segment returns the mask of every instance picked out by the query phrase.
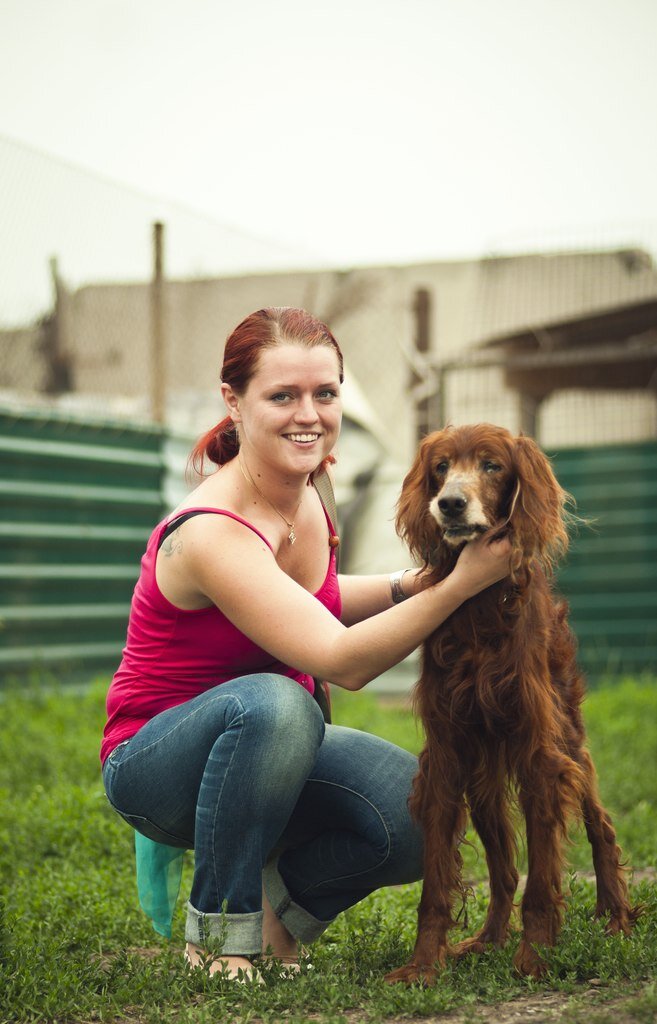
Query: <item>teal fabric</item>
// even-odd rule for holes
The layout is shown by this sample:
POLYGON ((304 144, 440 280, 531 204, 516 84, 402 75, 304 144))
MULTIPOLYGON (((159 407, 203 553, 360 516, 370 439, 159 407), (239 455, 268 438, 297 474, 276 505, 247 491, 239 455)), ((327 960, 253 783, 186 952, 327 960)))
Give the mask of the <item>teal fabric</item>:
POLYGON ((185 849, 167 846, 149 839, 135 831, 135 847, 138 897, 141 907, 151 920, 156 931, 167 938, 171 937, 173 915, 180 888, 185 849))

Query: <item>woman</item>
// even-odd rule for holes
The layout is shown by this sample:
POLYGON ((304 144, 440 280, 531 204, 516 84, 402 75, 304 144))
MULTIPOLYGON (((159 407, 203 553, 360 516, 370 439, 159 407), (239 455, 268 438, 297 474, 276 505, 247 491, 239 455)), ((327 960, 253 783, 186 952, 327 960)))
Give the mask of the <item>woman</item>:
POLYGON ((108 719, 101 753, 105 786, 112 805, 143 835, 168 845, 195 848, 194 880, 187 908, 186 958, 238 979, 258 977, 251 960, 264 952, 295 965, 299 943, 315 940, 337 914, 379 887, 421 877, 421 838, 405 806, 417 763, 411 755, 371 735, 326 724, 313 694, 315 676, 355 691, 405 658, 464 601, 508 573, 508 543, 483 539, 468 545, 448 580, 422 591, 416 569, 382 576, 336 578, 333 529, 311 480, 331 461, 341 425, 342 354, 330 330, 306 312, 290 308, 269 308, 248 316, 227 339, 220 389, 229 415, 201 440, 193 453, 197 464, 208 458, 218 466, 151 535, 134 595, 125 652, 108 694, 108 719))

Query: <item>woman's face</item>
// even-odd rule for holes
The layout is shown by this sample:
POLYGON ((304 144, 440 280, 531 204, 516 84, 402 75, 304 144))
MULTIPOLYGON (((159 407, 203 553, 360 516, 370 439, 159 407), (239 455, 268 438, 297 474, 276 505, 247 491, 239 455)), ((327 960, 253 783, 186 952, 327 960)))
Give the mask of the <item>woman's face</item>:
POLYGON ((311 473, 336 445, 340 429, 342 412, 338 357, 333 348, 323 345, 311 348, 285 343, 265 350, 261 353, 256 370, 243 394, 239 396, 226 384, 222 384, 222 393, 231 418, 238 428, 241 447, 248 465, 257 460, 276 464, 280 471, 311 473))

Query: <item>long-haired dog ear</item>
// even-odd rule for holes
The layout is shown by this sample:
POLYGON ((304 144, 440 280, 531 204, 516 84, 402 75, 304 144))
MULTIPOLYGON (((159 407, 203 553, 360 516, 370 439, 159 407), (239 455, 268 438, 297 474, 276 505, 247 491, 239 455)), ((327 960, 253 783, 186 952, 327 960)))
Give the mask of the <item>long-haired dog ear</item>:
POLYGON ((431 554, 437 543, 437 524, 429 512, 429 504, 431 497, 431 460, 433 447, 440 433, 434 433, 422 440, 413 463, 403 482, 401 494, 397 503, 396 528, 398 534, 408 547, 411 554, 416 561, 428 564, 431 554))
POLYGON ((538 557, 546 571, 552 572, 556 562, 567 550, 569 541, 566 525, 567 517, 565 506, 572 498, 558 483, 548 459, 538 446, 531 438, 521 435, 515 439, 513 453, 517 483, 517 494, 510 520, 514 543, 520 547, 525 558, 538 557))

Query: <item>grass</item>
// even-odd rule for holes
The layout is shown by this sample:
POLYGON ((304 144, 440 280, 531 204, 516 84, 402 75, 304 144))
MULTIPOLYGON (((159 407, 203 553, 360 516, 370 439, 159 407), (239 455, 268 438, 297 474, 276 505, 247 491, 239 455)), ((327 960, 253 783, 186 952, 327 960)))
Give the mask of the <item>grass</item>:
MULTIPOLYGON (((341 917, 312 948, 314 970, 290 983, 271 973, 263 989, 243 988, 188 972, 182 967, 183 899, 178 906, 171 943, 156 935, 138 908, 134 886, 132 832, 108 807, 101 785, 97 752, 103 720, 104 684, 98 683, 82 693, 38 689, 5 692, 0 711, 0 1024, 7 1022, 192 1022, 307 1021, 309 1016, 333 1024, 355 1016, 366 1021, 431 1016, 459 1008, 476 1021, 478 1007, 539 991, 578 992, 594 978, 605 1000, 654 981, 624 1007, 629 1021, 653 1021, 657 997, 657 885, 647 880, 634 887, 634 897, 647 908, 630 940, 606 938, 600 923, 593 920, 594 888, 580 875, 570 877, 567 915, 558 946, 547 954, 551 972, 541 984, 514 977, 511 962, 514 946, 448 966, 433 990, 384 986, 383 973, 406 960, 413 944, 419 884, 380 891, 341 917)), ((657 864, 657 679, 626 680, 591 692, 585 709, 590 742, 600 776, 603 799, 613 815, 623 849, 635 870, 657 864)), ((335 694, 335 721, 367 729, 417 751, 421 741, 409 711, 379 703, 370 694, 335 694)), ((476 928, 486 909, 485 862, 476 842, 465 848, 466 875, 475 885, 468 907, 468 933, 476 928)), ((575 831, 568 863, 579 872, 591 870, 584 833, 575 831)), ((188 854, 184 886, 189 887, 192 858, 188 854)), ((578 1020, 576 1008, 566 1019, 578 1020)))

